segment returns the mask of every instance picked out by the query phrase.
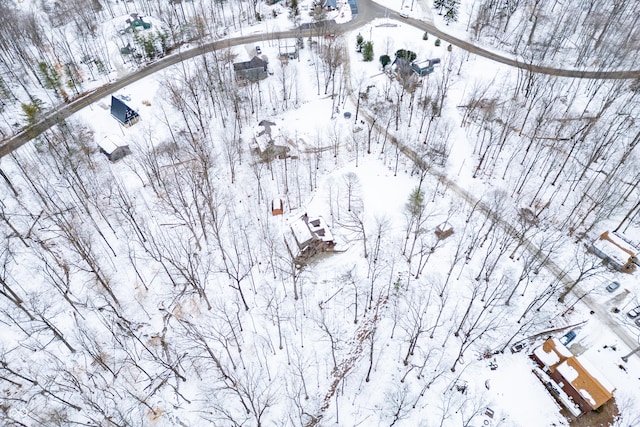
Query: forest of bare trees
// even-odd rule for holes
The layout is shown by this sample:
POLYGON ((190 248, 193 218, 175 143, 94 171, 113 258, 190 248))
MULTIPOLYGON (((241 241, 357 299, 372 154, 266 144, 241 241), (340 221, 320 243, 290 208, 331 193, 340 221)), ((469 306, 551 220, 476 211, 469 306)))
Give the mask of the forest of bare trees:
MULTIPOLYGON (((370 88, 348 75, 350 36, 325 37, 320 33, 306 41, 312 64, 284 60, 269 81, 238 83, 229 71, 235 58, 231 49, 222 49, 175 67, 160 82, 163 93, 154 122, 132 146, 134 154, 111 166, 98 151, 92 126, 75 117, 57 125, 1 161, 0 202, 0 317, 4 330, 0 346, 1 420, 4 425, 271 425, 293 426, 339 424, 346 413, 362 420, 371 415, 395 426, 423 411, 435 425, 470 425, 486 406, 486 390, 461 391, 459 384, 469 368, 508 348, 514 340, 562 323, 574 288, 606 270, 584 248, 605 221, 616 219, 617 230, 638 225, 638 160, 637 81, 562 78, 503 68, 489 81, 464 75, 475 59, 455 50, 442 60, 441 72, 410 83, 386 74, 384 83, 370 88), (321 114, 331 116, 355 94, 364 128, 348 135, 336 125, 317 135, 316 147, 301 151, 296 158, 260 158, 251 152, 248 139, 259 119, 300 107, 308 96, 298 82, 302 65, 318 96, 330 98, 321 114), (323 212, 343 245, 339 252, 300 266, 288 252, 283 237, 288 223, 270 213, 270 202, 277 193, 292 211, 301 212, 316 194, 325 194, 323 212), (364 189, 377 174, 399 184, 395 191, 405 197, 391 217, 380 214, 364 189), (462 172, 446 170, 464 138, 471 150, 464 170, 476 184, 473 195, 457 190, 446 178, 462 172), (555 277, 543 268, 548 259, 567 263, 566 276, 555 277), (375 175, 360 175, 373 163, 375 175)), ((36 103, 29 89, 38 84, 47 90, 52 102, 82 93, 82 80, 72 78, 72 65, 57 75, 57 64, 74 63, 55 29, 70 7, 87 51, 109 68, 103 41, 90 23, 114 18, 128 3, 95 2, 67 4, 28 13, 0 4, 1 70, 0 99, 36 103), (42 13, 52 21, 51 40, 43 36, 42 13)), ((613 67, 621 49, 636 49, 610 39, 608 27, 621 24, 633 41, 634 25, 624 25, 632 14, 583 3, 579 23, 554 1, 467 2, 476 12, 469 24, 478 40, 500 40, 535 61, 561 56, 571 40, 556 35, 571 33, 581 55, 601 58, 613 67), (555 44, 543 39, 556 33, 555 44)), ((255 2, 227 2, 223 8, 204 1, 162 3, 141 1, 136 9, 167 22, 173 44, 185 40, 185 28, 207 38, 225 27, 242 27, 258 19, 255 2)), ((573 66, 593 66, 582 59, 573 66)))
POLYGON ((640 45, 640 33, 634 24, 635 20, 634 12, 639 5, 637 1, 600 3, 593 0, 585 0, 575 1, 568 4, 558 1, 522 0, 473 0, 467 5, 471 12, 466 23, 467 30, 474 38, 517 54, 527 62, 560 64, 565 68, 605 70, 618 69, 633 69, 637 64, 636 59, 640 45), (567 55, 571 58, 568 62, 567 55))

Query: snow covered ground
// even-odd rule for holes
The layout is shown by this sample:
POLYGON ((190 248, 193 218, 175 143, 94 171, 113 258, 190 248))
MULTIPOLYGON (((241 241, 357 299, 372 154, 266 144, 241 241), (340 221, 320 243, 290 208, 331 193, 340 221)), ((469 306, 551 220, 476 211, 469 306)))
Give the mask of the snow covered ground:
MULTIPOLYGON (((34 384, 9 385, 5 393, 9 417, 31 426, 59 419, 84 419, 59 400, 63 397, 95 420, 125 420, 134 425, 362 425, 450 426, 473 425, 533 426, 569 425, 555 401, 534 374, 528 354, 549 335, 560 336, 574 324, 579 335, 569 348, 589 358, 616 388, 615 399, 628 425, 640 411, 637 399, 640 364, 636 355, 623 364, 620 358, 631 350, 610 331, 610 322, 621 324, 631 335, 640 336, 625 312, 637 302, 635 277, 606 271, 584 280, 563 306, 554 299, 522 318, 522 314, 555 278, 544 268, 514 289, 527 254, 510 239, 508 244, 516 259, 499 258, 489 280, 481 277, 504 241, 499 227, 436 178, 443 175, 478 199, 500 201, 501 190, 521 169, 501 180, 493 176, 474 178, 480 135, 460 126, 463 120, 459 107, 473 89, 494 83, 508 89, 518 78, 518 71, 435 44, 406 23, 383 19, 341 37, 348 53, 348 84, 338 72, 335 100, 324 91, 325 72, 318 51, 306 42, 299 59, 280 62, 276 41, 260 43, 273 74, 260 83, 237 87, 237 99, 218 89, 196 90, 198 97, 187 97, 181 112, 172 88, 202 87, 207 73, 200 57, 153 75, 116 93, 141 114, 141 122, 126 129, 110 117, 108 97, 79 112, 70 120, 88 128, 87 160, 81 156, 79 181, 69 180, 56 166, 58 145, 41 142, 21 148, 15 160, 3 159, 2 166, 23 196, 14 198, 9 187, 2 186, 3 202, 23 233, 45 213, 28 247, 14 238, 8 239, 9 281, 32 298, 29 308, 47 314, 77 352, 69 352, 45 325, 30 336, 15 326, 28 321, 15 304, 4 309, 17 320, 2 341, 4 362, 26 377, 46 378, 56 398, 43 396, 34 384), (408 123, 409 108, 403 109, 399 130, 394 127, 392 99, 404 96, 397 81, 383 72, 377 57, 407 48, 422 58, 441 58, 434 73, 424 78, 415 93, 427 94, 449 75, 451 82, 433 140, 444 140, 450 151, 445 165, 424 174, 390 142, 392 135, 416 151, 423 146, 417 107, 413 125, 408 123), (299 271, 293 270, 282 240, 290 224, 304 213, 324 216, 338 242, 336 253, 323 255, 299 271), (275 120, 285 138, 294 142, 301 158, 260 163, 249 147, 260 120, 275 120), (77 231, 95 251, 119 304, 115 304, 93 275, 61 230, 77 231), (111 165, 96 148, 103 137, 127 141, 134 154, 111 165), (52 271, 69 272, 68 291, 76 305, 68 305, 50 283, 57 283, 52 271), (424 210, 415 229, 407 205, 418 186, 423 192, 424 210), (357 33, 374 42, 374 61, 366 63, 355 50, 357 33), (602 319, 581 303, 562 315, 586 291, 610 316, 602 319), (367 150, 370 122, 363 117, 378 108, 382 130, 373 132, 370 154, 367 150), (271 216, 270 201, 278 196, 285 199, 285 216, 271 216), (44 202, 27 180, 30 175, 56 202, 44 202), (433 230, 445 223, 453 227, 453 235, 439 242, 433 230), (87 186, 88 214, 76 198, 80 181, 87 186), (75 213, 67 230, 56 209, 66 207, 75 213), (602 289, 614 277, 624 285, 613 296, 602 289), (526 350, 512 354, 508 344, 528 338, 526 350), (504 299, 513 288, 515 296, 508 306, 504 299), (51 413, 41 409, 44 401, 51 403, 51 413), (466 260, 455 252, 472 250, 466 260), (142 229, 135 232, 130 212, 142 229), (124 190, 130 205, 116 195, 124 190), (466 382, 466 395, 455 387, 466 382), (206 211, 214 201, 216 216, 206 211), (56 250, 38 243, 52 241, 56 250), (17 216, 24 207, 31 215, 17 216)), ((553 255, 558 265, 570 265, 577 244, 565 237, 553 255)), ((291 27, 284 11, 276 18, 253 28, 243 28, 241 34, 291 27)), ((503 218, 515 224, 520 201, 505 196, 503 218)), ((232 62, 248 60, 256 50, 253 44, 231 48, 232 62)), ((530 236, 534 244, 542 244, 551 225, 530 236)), ((416 2, 414 12, 430 17, 426 2, 416 2)), ((338 10, 336 20, 348 19, 348 10, 338 10)), ((223 61, 208 55, 209 68, 223 61)), ((75 162, 75 150, 63 161, 75 162)))

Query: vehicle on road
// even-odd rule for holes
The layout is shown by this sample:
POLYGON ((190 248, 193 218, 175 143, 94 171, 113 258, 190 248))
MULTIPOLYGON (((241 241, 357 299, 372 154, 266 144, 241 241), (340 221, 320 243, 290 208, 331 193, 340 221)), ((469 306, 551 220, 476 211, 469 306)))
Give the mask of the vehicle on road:
POLYGON ((256 52, 258 55, 262 53, 261 50, 260 46, 256 46, 255 48, 256 52))
POLYGON ((575 331, 572 330, 568 332, 558 340, 562 343, 562 344, 566 346, 567 345, 575 339, 577 335, 575 331))
POLYGON ((636 319, 640 314, 640 306, 637 306, 628 311, 627 316, 632 319, 636 319))
POLYGON ((620 287, 620 283, 616 281, 613 281, 607 285, 606 290, 611 293, 618 289, 620 287))
POLYGON ((399 13, 399 15, 401 18, 408 19, 409 17, 410 16, 406 13, 403 12, 399 13))
POLYGON ((526 347, 526 343, 524 341, 520 341, 513 344, 510 348, 512 353, 516 353, 521 351, 526 347))

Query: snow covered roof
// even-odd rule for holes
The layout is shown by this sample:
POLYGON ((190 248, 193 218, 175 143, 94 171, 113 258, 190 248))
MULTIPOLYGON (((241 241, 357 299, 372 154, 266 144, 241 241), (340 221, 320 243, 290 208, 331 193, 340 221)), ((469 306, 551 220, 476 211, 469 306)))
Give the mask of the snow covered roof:
POLYGON ((606 231, 600 237, 600 238, 593 242, 593 247, 604 256, 608 257, 612 261, 620 267, 627 265, 632 257, 635 257, 639 250, 624 240, 614 233, 606 231))
POLYGON ((540 362, 549 367, 553 367, 572 355, 568 349, 555 338, 551 338, 544 342, 543 345, 534 350, 534 354, 540 362))
POLYGON ((322 217, 310 219, 306 213, 291 223, 290 227, 293 235, 300 249, 303 250, 311 241, 315 240, 325 242, 333 242, 333 237, 326 223, 322 217))
POLYGON ((312 233, 303 216, 299 218, 295 221, 291 223, 290 227, 296 241, 296 242, 301 249, 310 241, 315 237, 312 233))
POLYGON ((564 362, 557 366, 557 370, 567 381, 571 382, 578 378, 579 374, 579 372, 569 363, 564 362))
POLYGON ((613 243, 624 250, 626 252, 635 255, 638 253, 638 249, 631 244, 624 238, 615 232, 610 232, 612 233, 607 233, 607 238, 613 243))
POLYGON ((309 219, 308 226, 312 233, 321 240, 327 242, 333 241, 333 237, 326 223, 322 217, 317 217, 316 219, 310 220, 309 219))
POLYGON ((623 265, 627 263, 632 255, 627 252, 609 240, 605 239, 595 241, 593 245, 600 251, 605 254, 614 261, 618 264, 623 265))
POLYGON ((558 371, 580 394, 589 404, 593 409, 597 409, 613 397, 610 391, 601 383, 592 375, 597 371, 592 367, 588 369, 574 356, 565 361, 562 365, 558 367, 558 371), (565 377, 563 373, 568 373, 574 376, 565 377))
POLYGON ((577 359, 582 365, 590 374, 592 376, 610 393, 612 393, 615 391, 615 387, 605 378, 601 371, 600 371, 587 359, 583 356, 578 356, 577 359))
POLYGON ((116 151, 119 148, 129 147, 124 141, 118 140, 114 140, 114 138, 107 136, 97 143, 102 151, 109 155, 116 151))
POLYGON ((547 340, 539 347, 534 350, 535 357, 542 363, 549 368, 550 372, 558 372, 585 400, 593 409, 597 409, 611 398, 614 387, 603 378, 602 374, 597 371, 590 363, 583 358, 579 359, 575 356, 563 345, 556 338, 552 338, 547 340))

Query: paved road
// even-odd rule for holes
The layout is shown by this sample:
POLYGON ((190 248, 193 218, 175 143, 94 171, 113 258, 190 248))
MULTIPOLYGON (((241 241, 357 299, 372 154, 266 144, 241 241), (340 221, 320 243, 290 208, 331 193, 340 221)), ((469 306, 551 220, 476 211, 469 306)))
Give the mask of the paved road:
MULTIPOLYGON (((207 43, 189 50, 163 58, 142 69, 86 94, 81 98, 69 104, 62 105, 47 113, 46 117, 28 129, 2 141, 0 145, 0 158, 5 156, 54 125, 94 102, 156 72, 180 62, 220 48, 259 42, 269 39, 290 38, 310 35, 310 30, 295 30, 275 32, 266 34, 255 34, 207 43)), ((335 32, 342 32, 355 30, 373 19, 386 16, 406 22, 418 28, 428 32, 451 44, 475 54, 491 59, 504 64, 533 71, 534 72, 567 77, 611 79, 623 79, 640 78, 640 71, 585 71, 560 69, 530 64, 492 52, 450 35, 436 28, 433 23, 412 19, 405 19, 400 17, 397 12, 388 9, 371 0, 358 0, 359 12, 353 20, 335 27, 335 32)))

